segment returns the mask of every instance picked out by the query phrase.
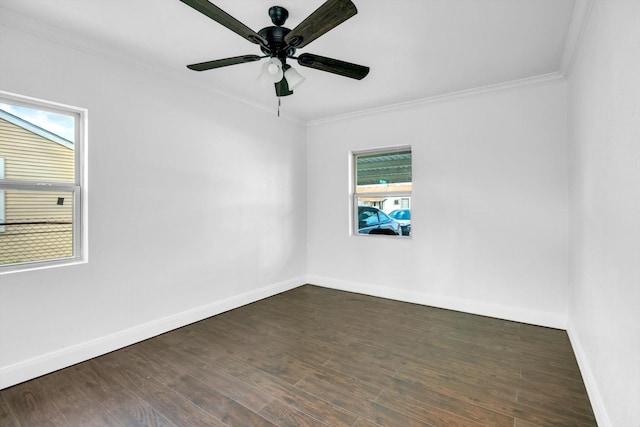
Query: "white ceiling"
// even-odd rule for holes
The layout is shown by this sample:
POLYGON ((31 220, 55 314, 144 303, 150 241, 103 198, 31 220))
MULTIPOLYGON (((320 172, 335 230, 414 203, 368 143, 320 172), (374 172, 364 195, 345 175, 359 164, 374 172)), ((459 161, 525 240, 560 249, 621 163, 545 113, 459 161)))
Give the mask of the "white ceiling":
MULTIPOLYGON (((308 52, 369 66, 371 70, 366 78, 359 81, 299 66, 294 60, 291 64, 308 79, 291 96, 282 98, 282 113, 304 121, 310 121, 531 77, 560 72, 574 7, 575 0, 353 0, 359 13, 296 53, 308 52)), ((0 0, 0 6, 36 21, 64 30, 97 47, 145 62, 156 68, 275 111, 277 100, 273 89, 262 86, 257 82, 261 61, 201 72, 189 71, 184 65, 246 54, 261 54, 258 47, 177 0, 0 0)), ((213 0, 215 4, 255 31, 272 24, 266 11, 276 3, 288 9, 289 18, 285 26, 292 29, 325 1, 323 0, 213 0)))

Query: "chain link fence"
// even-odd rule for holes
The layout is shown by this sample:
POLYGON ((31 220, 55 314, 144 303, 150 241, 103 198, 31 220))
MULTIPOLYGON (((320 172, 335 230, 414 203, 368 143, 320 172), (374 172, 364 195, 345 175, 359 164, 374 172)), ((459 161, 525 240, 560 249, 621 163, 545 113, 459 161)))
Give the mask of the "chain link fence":
POLYGON ((0 222, 0 265, 13 264, 69 257, 73 256, 73 225, 71 219, 58 218, 52 219, 40 219, 0 222))

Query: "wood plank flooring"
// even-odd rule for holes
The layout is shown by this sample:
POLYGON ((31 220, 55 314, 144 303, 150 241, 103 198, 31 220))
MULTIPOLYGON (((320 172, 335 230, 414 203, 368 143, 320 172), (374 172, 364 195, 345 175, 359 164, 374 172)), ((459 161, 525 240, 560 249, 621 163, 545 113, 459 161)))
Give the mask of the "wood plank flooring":
POLYGON ((501 427, 596 426, 596 422, 566 332, 306 285, 56 372, 0 391, 0 426, 238 426, 242 427, 283 426, 407 427, 416 426, 501 427))

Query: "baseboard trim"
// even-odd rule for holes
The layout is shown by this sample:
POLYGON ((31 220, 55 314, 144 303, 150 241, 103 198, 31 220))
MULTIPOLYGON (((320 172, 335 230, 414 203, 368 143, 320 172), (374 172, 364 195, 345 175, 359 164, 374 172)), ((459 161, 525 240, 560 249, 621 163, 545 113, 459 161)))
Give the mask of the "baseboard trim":
POLYGON ((559 329, 566 329, 566 316, 562 314, 530 310, 495 304, 491 304, 439 295, 355 282, 312 275, 308 275, 307 283, 329 288, 363 294, 396 300, 458 311, 541 326, 559 329))
POLYGON ((121 331, 39 356, 0 368, 0 389, 6 388, 107 353, 189 324, 274 295, 305 284, 305 277, 298 277, 289 280, 270 285, 251 291, 155 320, 121 331))
POLYGON ((602 396, 600 392, 595 378, 588 362, 588 360, 578 334, 573 324, 569 319, 567 327, 567 331, 586 389, 599 427, 613 427, 607 412, 602 396))

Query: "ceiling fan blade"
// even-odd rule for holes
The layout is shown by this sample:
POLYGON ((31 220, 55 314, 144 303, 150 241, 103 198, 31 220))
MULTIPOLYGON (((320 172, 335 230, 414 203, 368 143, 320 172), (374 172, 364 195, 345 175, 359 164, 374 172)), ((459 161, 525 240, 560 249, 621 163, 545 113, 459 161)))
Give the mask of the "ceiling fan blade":
POLYGON ((285 41, 289 47, 300 48, 308 44, 356 14, 357 14, 357 9, 351 0, 328 0, 323 4, 290 32, 285 37, 285 41))
POLYGON ((219 23, 234 32, 253 43, 267 47, 268 43, 266 39, 218 7, 214 5, 207 0, 179 0, 181 1, 189 6, 219 23))
POLYGON ((369 72, 370 68, 368 67, 343 61, 312 54, 308 53, 304 53, 298 57, 298 63, 303 66, 312 68, 359 80, 363 79, 369 72))
POLYGON ((242 55, 244 56, 239 56, 216 60, 199 63, 195 64, 187 65, 188 68, 195 71, 203 71, 227 66, 250 62, 259 61, 263 57, 256 55, 242 55))

